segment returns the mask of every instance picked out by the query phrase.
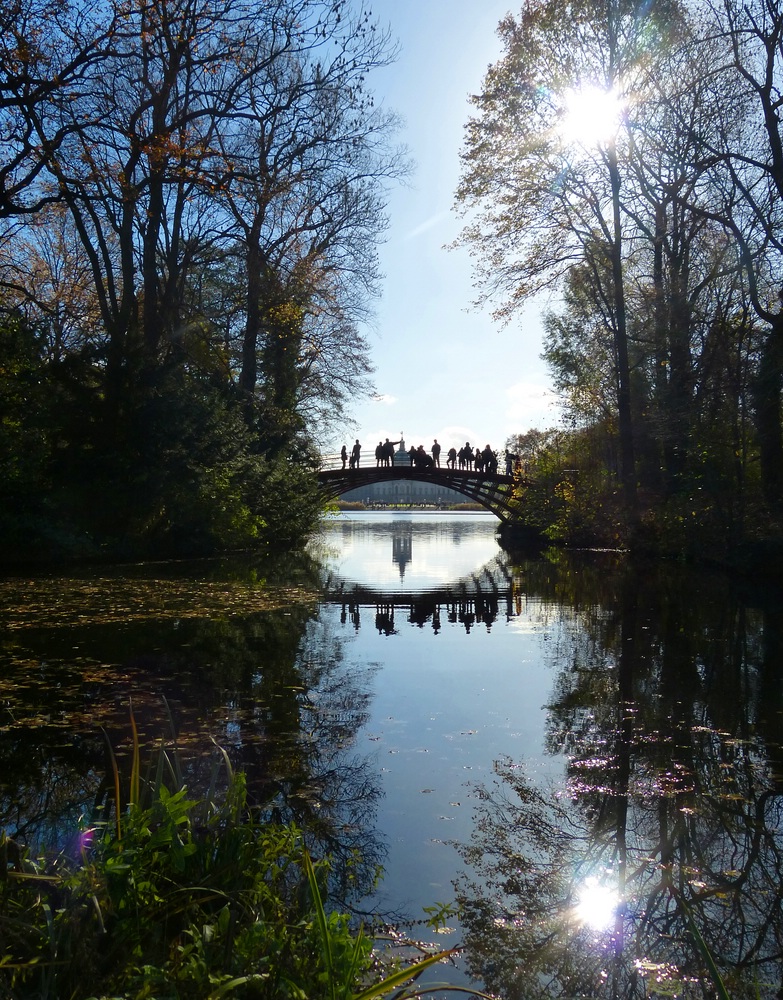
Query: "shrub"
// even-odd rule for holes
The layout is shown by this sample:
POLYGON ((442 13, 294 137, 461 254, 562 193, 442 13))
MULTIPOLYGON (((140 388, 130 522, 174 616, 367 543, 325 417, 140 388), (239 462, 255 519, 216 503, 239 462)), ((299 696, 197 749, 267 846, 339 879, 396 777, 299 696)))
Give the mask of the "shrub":
POLYGON ((141 782, 137 746, 124 809, 119 809, 120 779, 114 764, 115 803, 113 815, 81 834, 75 857, 61 855, 52 863, 33 859, 4 835, 0 841, 0 996, 11 998, 135 998, 215 998, 227 996, 304 1000, 353 998, 366 1000, 400 986, 447 953, 438 953, 367 986, 374 966, 372 941, 343 914, 325 911, 322 899, 329 868, 327 860, 312 862, 299 829, 262 823, 248 807, 243 774, 234 774, 223 754, 228 780, 223 794, 216 795, 216 770, 209 791, 200 800, 189 798, 173 761, 161 750, 154 775, 141 782))

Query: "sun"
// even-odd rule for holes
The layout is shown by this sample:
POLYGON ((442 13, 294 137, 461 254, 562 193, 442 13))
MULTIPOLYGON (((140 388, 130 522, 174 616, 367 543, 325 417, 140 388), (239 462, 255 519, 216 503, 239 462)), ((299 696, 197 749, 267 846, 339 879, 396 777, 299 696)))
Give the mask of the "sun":
POLYGON ((572 88, 564 93, 563 112, 560 131, 565 141, 570 144, 577 144, 588 147, 606 144, 616 136, 624 111, 624 101, 615 89, 604 89, 594 85, 586 85, 576 88, 572 88))

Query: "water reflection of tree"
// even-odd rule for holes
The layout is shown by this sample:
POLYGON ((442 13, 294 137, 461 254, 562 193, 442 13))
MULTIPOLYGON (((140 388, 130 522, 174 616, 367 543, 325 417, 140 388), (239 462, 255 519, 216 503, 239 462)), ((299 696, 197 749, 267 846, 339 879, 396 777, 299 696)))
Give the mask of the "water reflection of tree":
POLYGON ((566 574, 560 577, 561 611, 549 624, 553 639, 552 661, 559 671, 550 711, 549 748, 569 756, 567 790, 562 797, 534 788, 522 769, 508 762, 498 767, 498 784, 484 792, 473 841, 463 851, 474 872, 459 884, 471 972, 506 998, 591 995, 630 998, 658 992, 711 996, 711 987, 688 920, 699 930, 735 997, 781 997, 783 966, 783 845, 780 773, 768 752, 781 727, 762 698, 780 676, 780 620, 773 611, 750 612, 720 577, 701 581, 684 571, 661 577, 629 571, 597 582, 596 591, 566 574), (614 887, 625 904, 603 932, 578 923, 575 906, 590 876, 614 887))
POLYGON ((2 653, 5 709, 0 728, 0 827, 31 842, 64 847, 75 832, 80 815, 89 818, 104 795, 105 743, 101 726, 121 753, 129 738, 129 702, 150 752, 163 738, 171 745, 170 710, 177 733, 177 745, 192 791, 207 788, 215 750, 213 740, 225 748, 234 766, 246 770, 251 798, 270 817, 300 823, 320 850, 332 853, 345 891, 350 883, 356 896, 370 889, 384 853, 374 829, 379 780, 375 769, 353 749, 356 733, 367 717, 370 672, 346 665, 342 657, 342 639, 318 621, 315 603, 299 600, 282 609, 248 614, 206 615, 202 617, 106 622, 97 617, 86 623, 24 630, 2 653))
MULTIPOLYGON (((238 702, 237 721, 224 738, 239 765, 248 773, 251 792, 270 817, 299 824, 335 859, 338 875, 344 878, 342 892, 351 884, 362 892, 370 891, 384 851, 375 834, 375 814, 380 788, 377 770, 353 749, 354 739, 368 715, 370 668, 348 667, 343 658, 343 644, 328 621, 311 616, 298 634, 298 640, 287 656, 265 657, 265 666, 251 677, 238 702), (251 732, 239 733, 237 725, 251 732)), ((282 626, 290 644, 290 629, 282 626)))

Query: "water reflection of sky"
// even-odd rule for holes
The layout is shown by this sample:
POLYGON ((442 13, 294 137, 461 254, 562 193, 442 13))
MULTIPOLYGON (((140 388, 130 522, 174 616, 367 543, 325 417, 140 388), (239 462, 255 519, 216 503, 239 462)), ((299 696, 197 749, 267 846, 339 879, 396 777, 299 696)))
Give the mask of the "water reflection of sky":
POLYGON ((406 513, 394 514, 384 513, 356 515, 345 514, 324 524, 322 537, 331 554, 326 561, 328 568, 344 581, 378 590, 388 589, 400 592, 433 590, 445 587, 478 571, 499 552, 495 535, 498 522, 494 517, 484 515, 440 514, 436 518, 406 513))
MULTIPOLYGON (((319 613, 319 627, 339 640, 345 668, 367 681, 367 719, 354 745, 379 777, 377 832, 387 851, 376 904, 417 917, 435 903, 459 898, 463 914, 442 944, 466 943, 470 971, 492 996, 597 996, 627 1000, 653 994, 707 996, 712 981, 690 936, 695 925, 733 978, 730 996, 780 998, 781 784, 754 766, 749 722, 769 710, 754 706, 754 682, 737 698, 756 668, 736 657, 736 649, 757 648, 746 618, 720 599, 714 578, 695 574, 610 572, 596 556, 554 562, 512 559, 499 548, 490 519, 377 514, 336 520, 324 532, 333 579, 319 613), (747 975, 747 958, 763 939, 769 969, 747 975), (394 609, 394 628, 378 629, 378 612, 394 609), (704 722, 721 719, 720 733, 704 722), (711 667, 697 674, 698 661, 711 667)), ((763 636, 779 650, 778 616, 763 636)), ((775 656, 774 685, 779 685, 781 656, 775 656)), ((461 969, 442 977, 459 985, 461 969)))
MULTIPOLYGON (((371 755, 383 786, 378 808, 378 829, 389 849, 376 903, 420 918, 424 906, 453 899, 453 882, 459 862, 452 842, 469 840, 478 784, 492 781, 493 762, 503 755, 527 761, 533 774, 552 776, 562 773, 562 764, 545 756, 545 705, 551 694, 551 673, 541 655, 540 601, 507 581, 507 559, 498 544, 496 518, 478 514, 377 514, 344 515, 325 524, 322 538, 326 564, 339 588, 344 584, 346 593, 362 593, 346 614, 340 603, 323 603, 320 614, 321 627, 342 637, 344 663, 358 671, 372 664, 370 712, 356 749, 371 755), (477 616, 472 629, 461 620, 450 622, 451 594, 494 596, 497 608, 490 627, 477 616), (378 600, 394 608, 394 629, 390 634, 377 629, 378 600), (415 617, 415 594, 430 618, 415 617), (440 608, 440 629, 433 628, 432 610, 440 608)), ((457 942, 459 933, 443 936, 443 946, 457 942)))

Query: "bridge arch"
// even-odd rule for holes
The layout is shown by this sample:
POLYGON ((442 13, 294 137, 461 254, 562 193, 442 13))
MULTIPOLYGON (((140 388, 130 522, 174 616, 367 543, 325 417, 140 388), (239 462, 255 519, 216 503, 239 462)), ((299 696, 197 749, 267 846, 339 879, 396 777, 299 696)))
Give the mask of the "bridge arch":
POLYGON ((398 465, 352 469, 323 469, 318 474, 319 487, 323 496, 328 499, 334 499, 347 492, 373 484, 392 481, 425 482, 453 490, 482 506, 493 513, 504 523, 512 522, 520 503, 514 490, 521 485, 521 481, 510 476, 444 468, 420 468, 398 465))

